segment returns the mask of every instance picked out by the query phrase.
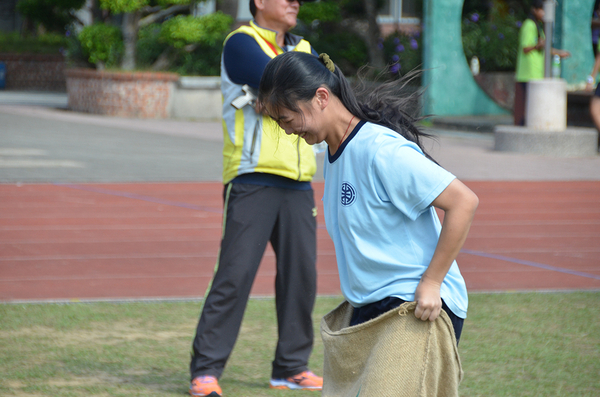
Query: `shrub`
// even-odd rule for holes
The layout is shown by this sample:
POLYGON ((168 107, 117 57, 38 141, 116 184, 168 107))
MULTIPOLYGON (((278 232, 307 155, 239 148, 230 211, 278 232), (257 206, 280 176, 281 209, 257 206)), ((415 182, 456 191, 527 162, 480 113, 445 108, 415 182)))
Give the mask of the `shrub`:
POLYGON ((476 13, 464 19, 462 23, 463 39, 463 46, 467 62, 469 62, 473 56, 477 56, 479 59, 481 71, 514 71, 518 48, 518 38, 520 22, 510 15, 504 18, 499 18, 495 20, 479 20, 476 13))
POLYGON ((506 0, 502 2, 494 3, 495 7, 478 4, 476 8, 473 3, 468 9, 466 1, 462 17, 462 38, 464 51, 468 64, 474 55, 479 59, 481 72, 504 71, 514 71, 515 69, 518 47, 518 39, 521 22, 526 17, 526 10, 523 5, 514 1, 506 0))
POLYGON ((102 23, 97 23, 86 27, 81 30, 78 37, 84 56, 92 63, 96 65, 100 68, 107 67, 112 67, 118 64, 120 58, 123 51, 123 43, 120 28, 102 23))
POLYGON ((391 34, 386 39, 381 41, 385 56, 389 66, 389 71, 392 76, 397 77, 401 76, 414 69, 418 69, 422 67, 422 56, 421 35, 418 31, 413 33, 403 32, 399 31, 391 34))
POLYGON ((33 53, 52 54, 63 53, 65 48, 68 46, 68 37, 62 34, 54 33, 48 33, 36 36, 22 36, 15 32, 10 33, 0 33, 0 52, 15 53, 33 53))

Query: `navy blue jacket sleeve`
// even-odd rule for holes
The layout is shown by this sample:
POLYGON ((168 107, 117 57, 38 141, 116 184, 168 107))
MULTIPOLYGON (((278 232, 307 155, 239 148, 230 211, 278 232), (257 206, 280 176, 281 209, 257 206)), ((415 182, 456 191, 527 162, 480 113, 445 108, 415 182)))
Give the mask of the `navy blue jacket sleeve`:
POLYGON ((267 56, 253 37, 243 33, 237 33, 230 37, 225 44, 223 51, 223 60, 225 69, 233 82, 240 85, 247 84, 252 87, 258 89, 261 77, 265 67, 271 58, 267 56))

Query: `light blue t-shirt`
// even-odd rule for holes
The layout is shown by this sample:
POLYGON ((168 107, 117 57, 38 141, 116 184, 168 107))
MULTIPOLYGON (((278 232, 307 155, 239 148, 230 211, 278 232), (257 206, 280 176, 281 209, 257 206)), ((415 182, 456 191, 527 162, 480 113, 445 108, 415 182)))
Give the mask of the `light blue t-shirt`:
MULTIPOLYGON (((323 200, 326 225, 329 234, 334 242, 343 296, 356 308, 391 296, 413 302, 416 288, 434 253, 441 229, 440 221, 431 203, 456 177, 425 157, 419 147, 395 132, 385 127, 361 121, 333 157, 330 153, 325 159, 324 166, 325 185, 323 200)), ((441 289, 441 296, 453 313, 462 318, 466 318, 468 299, 465 282, 455 261, 444 279, 441 289)))

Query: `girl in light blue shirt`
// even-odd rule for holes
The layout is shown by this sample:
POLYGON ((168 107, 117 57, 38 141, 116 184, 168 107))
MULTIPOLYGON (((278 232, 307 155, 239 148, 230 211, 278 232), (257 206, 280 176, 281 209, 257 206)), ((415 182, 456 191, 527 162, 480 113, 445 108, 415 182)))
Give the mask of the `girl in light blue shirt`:
POLYGON ((426 135, 415 127, 413 118, 405 111, 415 98, 399 98, 397 91, 402 82, 397 81, 385 84, 374 90, 364 102, 358 101, 344 76, 325 53, 319 57, 302 53, 286 53, 271 60, 263 73, 259 91, 259 102, 262 109, 281 125, 287 134, 296 134, 310 144, 326 141, 329 149, 324 164, 325 188, 323 197, 326 226, 335 246, 342 292, 355 310, 350 326, 367 321, 407 301, 417 301, 415 316, 424 321, 434 321, 444 309, 453 323, 457 342, 460 336, 468 304, 466 286, 455 260, 467 236, 478 202, 477 195, 436 163, 423 151, 422 138, 426 135), (444 222, 440 223, 435 207, 444 211, 444 222))

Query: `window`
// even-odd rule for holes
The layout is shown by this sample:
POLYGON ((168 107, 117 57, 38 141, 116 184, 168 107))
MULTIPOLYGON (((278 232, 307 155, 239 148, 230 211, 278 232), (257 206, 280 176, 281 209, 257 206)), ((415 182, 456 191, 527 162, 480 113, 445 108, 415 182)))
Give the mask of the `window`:
POLYGON ((385 4, 380 11, 378 18, 378 22, 381 24, 420 24, 422 15, 422 4, 423 0, 385 0, 385 4))

